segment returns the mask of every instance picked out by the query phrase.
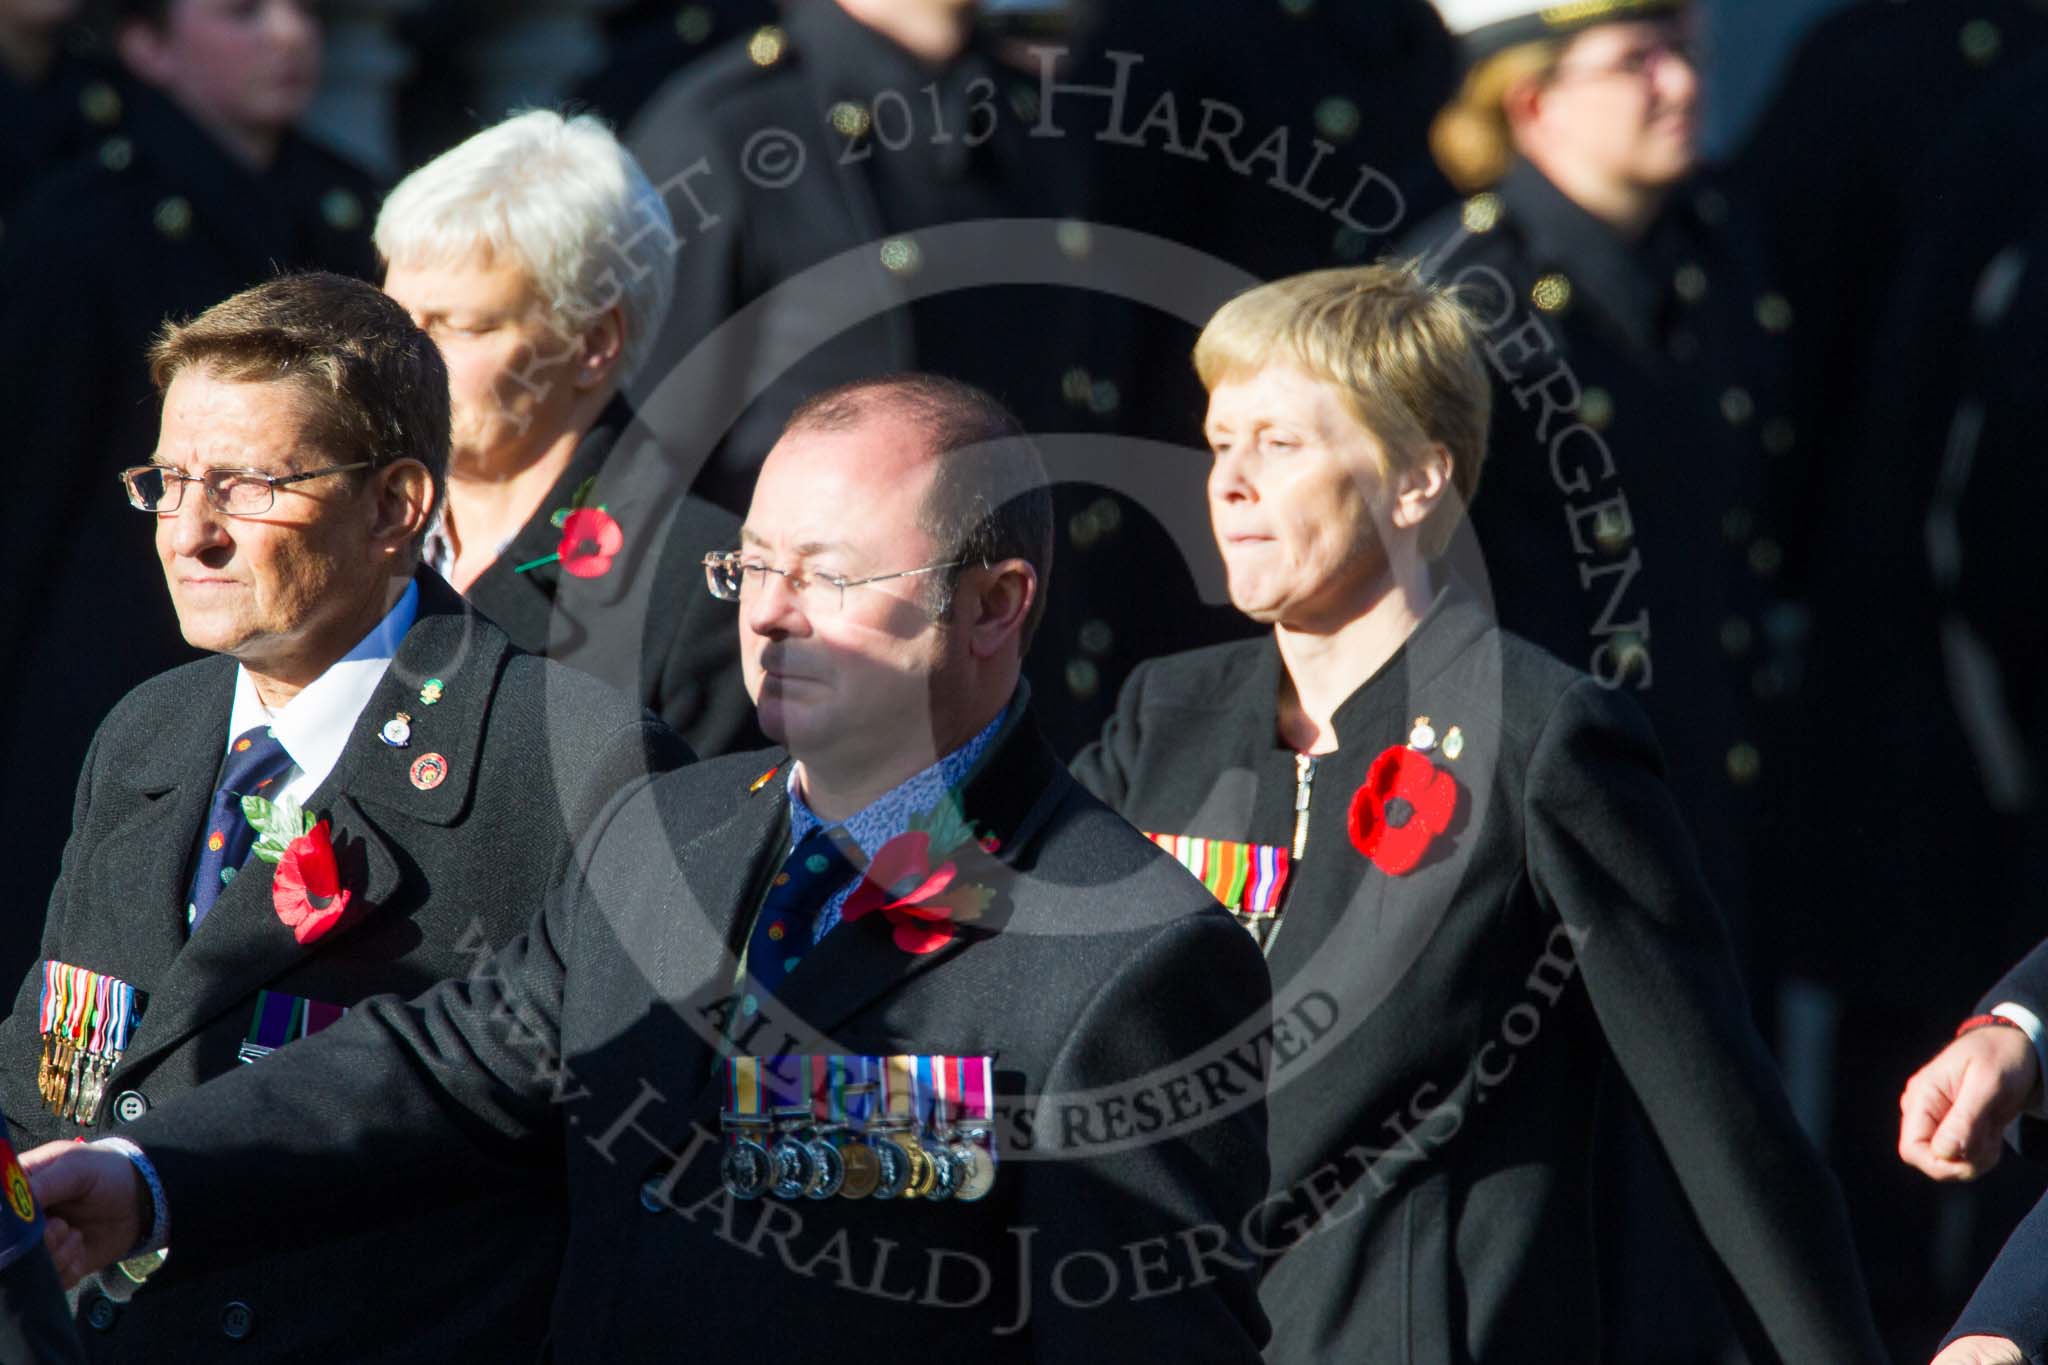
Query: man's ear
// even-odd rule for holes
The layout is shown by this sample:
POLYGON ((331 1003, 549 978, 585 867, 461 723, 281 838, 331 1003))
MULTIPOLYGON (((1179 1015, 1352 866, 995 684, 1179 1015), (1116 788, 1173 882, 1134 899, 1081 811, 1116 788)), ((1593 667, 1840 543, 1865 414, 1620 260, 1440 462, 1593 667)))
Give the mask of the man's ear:
POLYGON ((1433 441, 1425 450, 1421 458, 1397 474, 1391 482, 1392 504, 1390 511, 1390 523, 1398 529, 1411 530, 1420 527, 1446 498, 1455 496, 1452 481, 1454 460, 1446 445, 1433 441))
POLYGON ((955 598, 954 621, 956 628, 966 631, 970 653, 978 659, 994 658, 1013 640, 1021 641, 1022 631, 1040 587, 1036 571, 1022 558, 1010 558, 986 567, 972 567, 963 572, 955 598))
POLYGON ((146 84, 160 88, 168 84, 172 76, 171 63, 164 34, 144 19, 129 19, 118 24, 114 34, 114 50, 124 67, 146 84))
POLYGON ((583 328, 572 381, 578 392, 588 392, 620 381, 619 369, 622 362, 626 326, 622 306, 615 304, 588 321, 583 328))
POLYGON ((372 483, 366 491, 372 498, 372 538, 395 549, 402 549, 410 545, 428 524, 433 512, 435 496, 434 482, 427 468, 417 460, 403 459, 372 472, 372 483))

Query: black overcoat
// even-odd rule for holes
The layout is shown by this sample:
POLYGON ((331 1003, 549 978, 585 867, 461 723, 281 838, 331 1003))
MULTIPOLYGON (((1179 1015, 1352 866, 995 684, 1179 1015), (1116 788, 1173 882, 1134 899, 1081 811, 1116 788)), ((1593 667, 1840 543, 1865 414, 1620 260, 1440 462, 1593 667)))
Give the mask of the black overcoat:
MULTIPOLYGON (((102 724, 78 786, 71 836, 43 930, 42 957, 125 979, 142 993, 141 1020, 92 1127, 52 1116, 38 1098, 40 967, 29 972, 0 1031, 0 1101, 26 1143, 119 1133, 122 1120, 244 1066, 237 1059, 264 989, 351 1008, 380 993, 411 994, 468 966, 515 936, 564 871, 583 814, 635 772, 685 760, 681 743, 626 698, 580 674, 521 653, 432 574, 422 572, 420 611, 331 773, 305 806, 329 821, 351 907, 328 934, 302 947, 273 908, 266 865, 253 859, 188 938, 184 917, 190 867, 224 750, 236 666, 219 656, 162 675, 133 692, 102 724), (411 778, 414 764, 431 752, 445 759, 446 778, 424 790, 411 778), (411 716, 407 747, 385 745, 378 731, 399 710, 411 716), (428 707, 417 696, 429 677, 442 681, 441 700, 428 707)), ((236 1359, 422 1361, 531 1358, 541 1336, 561 1243, 560 1205, 546 1190, 522 1185, 458 1204, 426 1197, 379 1237, 327 1242, 322 1219, 299 1220, 259 1258, 230 1243, 204 1255, 172 1228, 170 1259, 139 1289, 111 1270, 79 1297, 81 1328, 96 1360, 202 1360, 232 1351, 236 1359)), ((375 1122, 375 1101, 360 1109, 324 1108, 287 1141, 288 1147, 375 1122)), ((250 1214, 270 1201, 264 1174, 252 1168, 222 1191, 223 1208, 250 1214)), ((359 1173, 339 1162, 320 1175, 354 1199, 359 1173)))
POLYGON ((726 756, 656 780, 616 804, 592 842, 581 887, 551 906, 482 976, 364 1010, 186 1103, 159 1107, 129 1130, 162 1172, 176 1238, 215 1246, 257 1243, 312 1218, 362 1226, 419 1190, 472 1185, 503 1165, 525 1165, 567 1194, 571 1233, 554 1304, 554 1359, 566 1362, 696 1358, 1255 1361, 1266 1332, 1239 1234, 1264 1188, 1264 1108, 1256 1067, 1224 1066, 1204 1046, 1263 1028, 1269 988, 1256 949, 1194 882, 1069 778, 1022 710, 963 790, 978 842, 953 855, 961 877, 994 893, 980 922, 929 954, 904 953, 882 913, 837 924, 786 980, 780 1004, 735 1002, 734 953, 788 841, 782 751, 726 756), (735 1201, 719 1187, 720 1039, 749 1054, 992 1054, 1002 1159, 992 1193, 979 1203, 860 1200, 735 1201), (246 1180, 269 1192, 264 1218, 227 1196, 246 1180), (1207 1064, 1221 1082, 1214 1104, 1190 1075, 1207 1064), (314 1124, 335 1113, 376 1114, 375 1122, 314 1124))
MULTIPOLYGON (((1297 756, 1275 737, 1281 659, 1270 637, 1154 661, 1135 672, 1101 741, 1075 761, 1080 779, 1144 831, 1289 851, 1268 958, 1274 979, 1273 1178, 1262 1298, 1274 1325, 1273 1361, 1598 1360, 1595 1102, 1603 1086, 1626 1084, 1640 1102, 1701 1228, 1782 1360, 1880 1360, 1839 1193, 1793 1117, 1748 1012, 1723 929, 1639 708, 1494 624, 1475 599, 1450 587, 1398 652, 1336 711, 1337 750, 1320 758, 1309 782, 1305 842, 1294 856, 1297 756), (1423 758, 1456 788, 1455 803, 1410 869, 1384 844, 1376 863, 1360 852, 1351 827, 1369 837, 1375 804, 1358 796, 1376 763, 1415 765, 1423 758)), ((1385 804, 1386 822, 1424 818, 1407 787, 1410 814, 1385 804)))

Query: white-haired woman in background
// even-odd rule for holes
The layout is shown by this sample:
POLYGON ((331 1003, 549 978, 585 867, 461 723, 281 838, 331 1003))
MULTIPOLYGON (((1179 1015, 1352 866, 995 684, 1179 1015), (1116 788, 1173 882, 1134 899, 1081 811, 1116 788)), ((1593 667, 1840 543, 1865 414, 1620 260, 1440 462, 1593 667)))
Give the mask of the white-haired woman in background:
POLYGON ((446 360, 451 383, 453 438, 443 512, 428 538, 427 560, 521 646, 589 671, 640 697, 705 755, 757 742, 729 618, 708 597, 697 565, 705 553, 736 544, 737 522, 675 484, 662 461, 616 458, 621 438, 644 440, 621 394, 668 311, 673 278, 665 260, 624 259, 620 243, 663 241, 670 214, 638 164, 600 120, 537 110, 516 115, 471 137, 410 174, 387 197, 374 238, 386 266, 385 288, 435 340, 446 360))

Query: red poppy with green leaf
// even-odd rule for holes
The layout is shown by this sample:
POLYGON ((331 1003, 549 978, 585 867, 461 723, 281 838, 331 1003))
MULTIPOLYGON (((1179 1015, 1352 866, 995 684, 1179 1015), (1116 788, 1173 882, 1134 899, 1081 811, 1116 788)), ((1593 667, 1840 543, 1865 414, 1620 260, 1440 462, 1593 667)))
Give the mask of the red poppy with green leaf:
POLYGON ((328 823, 300 810, 294 801, 271 802, 253 795, 242 799, 243 814, 259 835, 251 853, 276 865, 272 887, 273 907, 281 922, 290 928, 300 945, 310 944, 333 928, 347 908, 351 892, 342 886, 328 823))

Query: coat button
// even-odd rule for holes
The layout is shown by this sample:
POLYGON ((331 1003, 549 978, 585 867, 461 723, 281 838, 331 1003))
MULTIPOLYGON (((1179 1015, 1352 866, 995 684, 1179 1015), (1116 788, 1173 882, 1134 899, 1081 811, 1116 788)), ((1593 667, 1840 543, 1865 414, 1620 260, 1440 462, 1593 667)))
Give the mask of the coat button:
POLYGON ((231 1340, 239 1341, 248 1338, 253 1328, 253 1312, 246 1304, 239 1301, 230 1301, 223 1309, 220 1315, 220 1326, 224 1335, 231 1340))
POLYGON ((116 1097, 113 1108, 113 1114, 118 1122, 129 1123, 138 1120, 146 1114, 150 1106, 146 1097, 140 1091, 128 1090, 122 1092, 116 1097))
POLYGON ((93 1299, 86 1313, 86 1320, 93 1329, 102 1332, 110 1331, 114 1325, 118 1312, 116 1304, 106 1295, 98 1295, 93 1299))
POLYGON ((1761 754, 1755 746, 1746 742, 1738 742, 1729 749, 1726 758, 1727 773, 1731 782, 1739 786, 1745 786, 1756 780, 1761 768, 1761 754))

